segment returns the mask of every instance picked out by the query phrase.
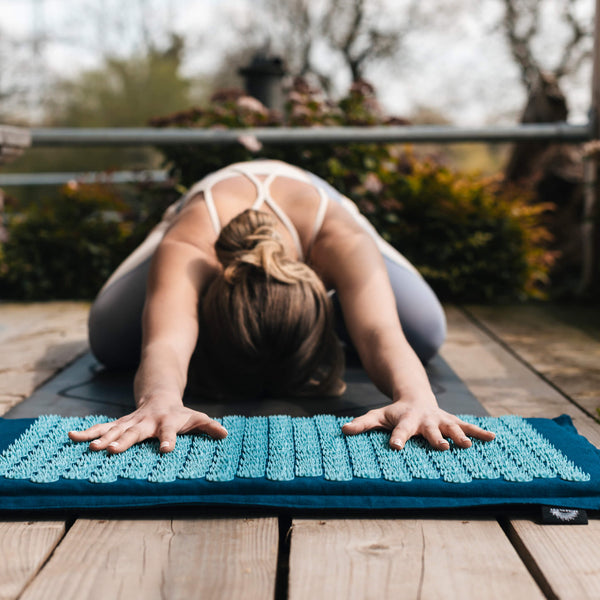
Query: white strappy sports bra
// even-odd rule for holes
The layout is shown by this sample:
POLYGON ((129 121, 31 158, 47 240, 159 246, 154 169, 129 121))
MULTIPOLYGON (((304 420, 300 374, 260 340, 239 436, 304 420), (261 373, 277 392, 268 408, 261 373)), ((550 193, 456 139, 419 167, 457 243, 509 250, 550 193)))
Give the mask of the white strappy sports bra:
POLYGON ((308 257, 313 244, 321 228, 326 212, 328 201, 328 197, 324 190, 313 184, 309 176, 302 170, 282 162, 266 160, 237 163, 226 167, 209 175, 191 187, 183 200, 183 205, 194 196, 202 191, 214 230, 218 236, 222 227, 216 210, 212 192, 213 186, 219 182, 236 176, 243 175, 249 179, 255 186, 257 191, 257 197, 251 208, 258 211, 264 203, 270 208, 288 230, 298 252, 299 260, 304 261, 305 256, 297 229, 284 211, 279 207, 270 194, 270 186, 278 176, 286 177, 311 184, 318 192, 320 196, 320 201, 313 229, 306 253, 308 257), (266 179, 260 180, 256 175, 267 175, 266 179))

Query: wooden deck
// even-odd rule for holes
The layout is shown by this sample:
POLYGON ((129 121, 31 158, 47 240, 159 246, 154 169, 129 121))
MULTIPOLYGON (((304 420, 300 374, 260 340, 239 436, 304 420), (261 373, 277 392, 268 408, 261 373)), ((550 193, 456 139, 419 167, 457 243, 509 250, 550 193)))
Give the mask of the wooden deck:
MULTIPOLYGON (((356 599, 465 597, 490 598, 600 598, 600 521, 595 514, 588 526, 540 526, 530 518, 498 518, 476 512, 430 516, 411 515, 404 518, 303 518, 292 515, 220 514, 199 517, 186 510, 122 517, 80 518, 73 520, 6 521, 0 524, 0 598, 104 598, 227 598, 356 599)), ((516 413, 526 416, 553 417, 565 412, 571 415, 579 431, 600 447, 600 425, 593 418, 600 403, 600 318, 595 310, 523 306, 512 308, 472 307, 464 310, 448 306, 449 338, 441 354, 492 415, 516 413)), ((78 303, 0 304, 0 412, 5 412, 85 350, 87 306, 78 303)))

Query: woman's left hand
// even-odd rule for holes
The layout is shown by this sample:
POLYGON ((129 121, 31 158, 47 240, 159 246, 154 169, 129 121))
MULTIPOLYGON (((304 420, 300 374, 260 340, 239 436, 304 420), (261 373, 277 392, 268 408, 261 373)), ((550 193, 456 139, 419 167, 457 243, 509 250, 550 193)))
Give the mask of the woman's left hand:
POLYGON ((446 450, 450 447, 449 442, 444 438, 450 438, 458 447, 465 448, 470 447, 472 443, 468 436, 485 441, 490 441, 495 438, 495 434, 472 424, 462 421, 457 417, 439 408, 436 403, 420 406, 416 403, 399 400, 385 407, 371 410, 365 414, 344 425, 342 430, 345 435, 353 435, 374 429, 382 429, 393 430, 390 439, 390 447, 402 450, 407 440, 416 435, 422 435, 434 449, 446 450))

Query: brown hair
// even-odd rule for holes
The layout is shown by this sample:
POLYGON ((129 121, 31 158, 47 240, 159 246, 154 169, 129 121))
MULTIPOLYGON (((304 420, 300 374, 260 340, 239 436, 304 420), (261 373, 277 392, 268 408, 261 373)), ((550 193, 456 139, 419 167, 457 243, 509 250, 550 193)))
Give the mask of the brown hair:
POLYGON ((306 395, 311 394, 338 395, 345 389, 341 379, 343 360, 341 346, 334 332, 331 301, 321 280, 311 268, 286 256, 284 247, 275 227, 275 220, 269 214, 249 209, 232 220, 221 232, 215 247, 224 271, 211 282, 201 300, 199 309, 200 325, 198 350, 203 382, 219 395, 253 397, 268 395, 306 395))

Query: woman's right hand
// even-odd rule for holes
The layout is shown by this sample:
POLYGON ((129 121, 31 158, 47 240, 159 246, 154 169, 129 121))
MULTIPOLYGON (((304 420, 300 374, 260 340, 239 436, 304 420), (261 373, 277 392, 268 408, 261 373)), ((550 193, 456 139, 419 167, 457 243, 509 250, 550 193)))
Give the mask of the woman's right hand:
POLYGON ((216 439, 226 438, 227 431, 222 425, 202 412, 195 411, 180 404, 167 406, 161 406, 149 404, 141 406, 133 412, 115 421, 95 425, 83 431, 73 431, 69 432, 70 439, 76 442, 91 441, 90 450, 102 450, 106 449, 111 453, 121 453, 137 443, 150 438, 158 438, 161 452, 169 452, 174 449, 177 435, 192 432, 203 432, 216 439))

